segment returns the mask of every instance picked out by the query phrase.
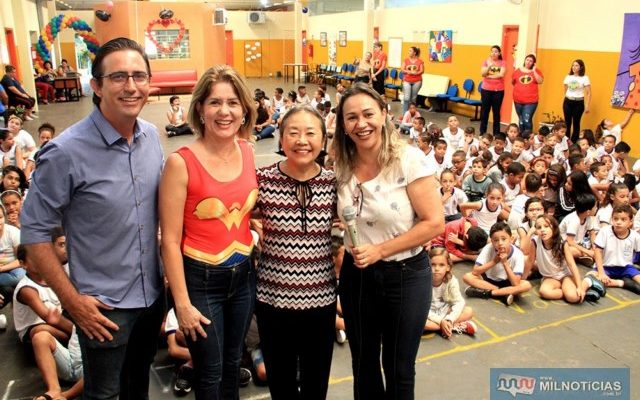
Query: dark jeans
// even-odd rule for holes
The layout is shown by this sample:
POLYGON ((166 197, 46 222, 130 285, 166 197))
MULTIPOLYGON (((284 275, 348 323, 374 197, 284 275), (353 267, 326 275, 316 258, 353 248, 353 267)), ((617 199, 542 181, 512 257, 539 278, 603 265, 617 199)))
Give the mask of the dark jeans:
POLYGON ((372 85, 375 91, 379 93, 384 99, 385 97, 384 76, 384 72, 381 72, 380 74, 376 76, 376 80, 374 82, 373 80, 373 85, 372 85))
POLYGON ((204 326, 207 338, 198 336, 197 341, 187 340, 193 362, 195 379, 194 386, 196 399, 219 399, 230 400, 239 399, 239 370, 245 336, 251 320, 255 296, 255 275, 249 259, 233 267, 220 267, 207 264, 185 257, 184 262, 185 277, 188 293, 192 304, 207 318, 212 321, 209 325, 204 326))
POLYGON ((491 91, 482 89, 481 94, 481 110, 480 133, 481 135, 487 132, 488 122, 490 112, 493 112, 493 134, 500 132, 500 110, 504 96, 504 91, 491 91))
POLYGON ((101 310, 104 315, 119 326, 119 331, 112 331, 113 340, 101 343, 96 340, 91 340, 78 327, 77 332, 82 353, 84 388, 82 399, 86 400, 101 399, 140 400, 149 398, 148 392, 150 367, 156 353, 160 329, 165 312, 165 298, 163 294, 148 308, 101 310))
POLYGON ((431 269, 428 257, 424 251, 415 256, 398 262, 380 262, 363 269, 354 266, 352 255, 345 253, 340 279, 339 291, 352 358, 352 364, 354 379, 354 399, 361 400, 393 399, 397 400, 414 399, 415 373, 415 362, 425 321, 428 315, 431 299, 431 269), (382 365, 385 375, 383 383, 380 361, 381 344, 382 346, 382 365))
POLYGON ((519 119, 519 128, 521 133, 526 130, 531 131, 533 130, 532 119, 533 121, 533 116, 537 108, 538 103, 532 103, 526 104, 518 103, 514 103, 515 109, 519 119))
POLYGON ((563 104, 563 110, 565 122, 567 126, 567 135, 571 134, 570 135, 570 139, 572 143, 576 143, 579 137, 580 127, 581 118, 584 112, 585 108, 584 104, 584 100, 571 100, 565 97, 563 104))
POLYGON ((260 345, 263 353, 271 397, 274 400, 324 400, 327 394, 335 335, 336 304, 324 307, 305 310, 289 310, 279 309, 258 301, 256 305, 256 313, 260 338, 260 345), (299 390, 297 378, 298 361, 300 369, 299 390))
POLYGON ((354 83, 360 82, 369 83, 370 81, 370 77, 368 76, 356 76, 354 79, 354 83))
POLYGON ((254 129, 253 134, 257 137, 257 141, 265 138, 270 138, 274 137, 274 135, 275 127, 271 125, 268 125, 264 127, 259 131, 258 131, 254 129))
POLYGON ((172 134, 172 136, 176 136, 189 134, 193 134, 193 132, 188 123, 183 123, 182 125, 176 126, 170 124, 166 125, 165 129, 167 132, 172 134))

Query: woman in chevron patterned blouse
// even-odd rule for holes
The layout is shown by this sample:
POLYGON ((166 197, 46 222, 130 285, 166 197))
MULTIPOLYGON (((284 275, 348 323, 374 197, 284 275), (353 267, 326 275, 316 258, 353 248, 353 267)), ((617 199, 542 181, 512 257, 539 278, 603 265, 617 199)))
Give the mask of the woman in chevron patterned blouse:
POLYGON ((429 260, 423 248, 424 244, 444 231, 444 209, 436 191, 435 167, 429 163, 420 150, 401 141, 387 115, 386 101, 368 86, 358 83, 349 88, 342 97, 337 113, 337 120, 334 140, 338 198, 338 213, 341 217, 346 206, 351 206, 357 209, 356 225, 359 236, 357 246, 349 236, 345 235, 346 250, 340 275, 339 293, 352 357, 355 399, 414 399, 415 363, 424 321, 428 314, 431 294, 431 274, 429 260), (383 347, 382 365, 385 376, 383 382, 380 364, 380 351, 383 347))
POLYGON ((259 193, 257 204, 262 219, 264 238, 257 276, 256 314, 270 392, 272 400, 326 399, 335 334, 336 284, 332 254, 331 228, 336 206, 335 175, 315 162, 326 140, 326 131, 323 120, 311 106, 297 106, 288 111, 281 124, 280 144, 287 158, 270 166, 259 169, 257 173, 259 193), (296 377, 298 365, 300 369, 299 389, 296 377))

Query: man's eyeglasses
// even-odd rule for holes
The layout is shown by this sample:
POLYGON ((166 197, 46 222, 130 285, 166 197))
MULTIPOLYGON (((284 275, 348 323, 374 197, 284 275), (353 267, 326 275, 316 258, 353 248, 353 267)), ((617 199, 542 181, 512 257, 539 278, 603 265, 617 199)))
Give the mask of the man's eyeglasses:
POLYGON ((114 84, 119 85, 123 85, 127 82, 129 78, 133 78, 133 81, 138 85, 142 85, 148 83, 150 75, 145 72, 137 71, 130 74, 122 71, 118 71, 110 74, 99 76, 99 78, 107 78, 114 84))

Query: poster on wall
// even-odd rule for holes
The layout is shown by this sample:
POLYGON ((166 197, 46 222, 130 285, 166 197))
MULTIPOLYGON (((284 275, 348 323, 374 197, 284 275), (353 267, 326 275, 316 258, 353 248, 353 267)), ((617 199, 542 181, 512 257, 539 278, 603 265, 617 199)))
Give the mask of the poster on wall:
POLYGON ((430 31, 429 40, 429 59, 433 62, 437 62, 450 63, 452 59, 452 30, 440 30, 438 31, 430 31))
POLYGON ((611 99, 611 105, 631 109, 640 110, 640 13, 629 13, 624 16, 624 26, 622 42, 616 81, 611 99))
POLYGON ((339 31, 339 46, 342 47, 346 47, 347 45, 347 31, 339 31))
POLYGON ((327 32, 320 32, 320 45, 323 47, 327 47, 327 32))

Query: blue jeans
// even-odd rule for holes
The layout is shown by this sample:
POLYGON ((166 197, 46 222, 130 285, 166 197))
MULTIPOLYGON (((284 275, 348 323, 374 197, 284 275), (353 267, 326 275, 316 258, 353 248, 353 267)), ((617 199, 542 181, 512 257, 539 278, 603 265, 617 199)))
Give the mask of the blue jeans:
POLYGON ((352 358, 352 364, 354 379, 354 399, 359 400, 393 399, 398 400, 414 399, 415 373, 415 362, 425 321, 428 315, 431 299, 431 269, 429 259, 424 251, 415 256, 398 262, 380 262, 363 269, 354 266, 353 259, 349 253, 345 253, 340 279, 339 291, 352 358), (380 354, 381 346, 383 350, 382 357, 382 366, 385 374, 384 385, 380 365, 380 354))
POLYGON ((114 340, 101 343, 96 340, 89 339, 81 329, 77 329, 79 342, 82 353, 84 384, 82 399, 86 400, 101 399, 136 399, 149 399, 148 391, 150 367, 156 353, 159 333, 165 311, 165 297, 162 293, 151 307, 144 308, 101 310, 104 315, 119 326, 119 330, 111 332, 114 340))
POLYGON ((422 81, 411 83, 403 81, 402 83, 403 91, 403 115, 408 111, 410 102, 416 103, 417 99, 418 93, 422 85, 422 81))
MULTIPOLYGON (((25 268, 19 267, 12 270, 5 272, 0 273, 0 287, 8 287, 15 288, 20 280, 25 276, 26 272, 25 268)), ((7 301, 9 300, 4 300, 7 301)))
POLYGON ((515 109, 517 114, 519 118, 519 128, 521 133, 526 130, 532 131, 533 127, 532 123, 533 117, 539 103, 532 103, 526 104, 518 103, 514 103, 515 109))
POLYGON ((187 343, 193 360, 195 379, 194 386, 196 399, 219 399, 230 400, 239 399, 239 371, 244 341, 252 316, 255 297, 255 275, 249 259, 233 267, 220 267, 207 264, 185 257, 184 262, 185 278, 188 292, 192 305, 212 322, 204 327, 207 338, 199 336, 195 342, 187 338, 187 343))
POLYGON ((260 131, 254 130, 253 134, 256 135, 258 141, 265 138, 269 138, 274 136, 273 134, 276 128, 271 125, 269 125, 265 127, 260 131))

